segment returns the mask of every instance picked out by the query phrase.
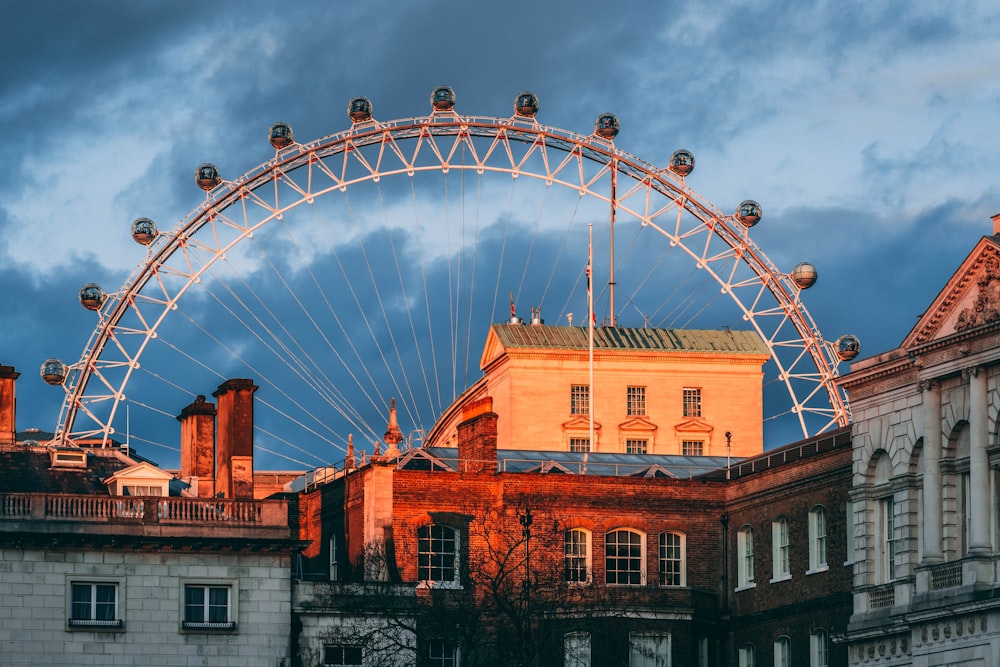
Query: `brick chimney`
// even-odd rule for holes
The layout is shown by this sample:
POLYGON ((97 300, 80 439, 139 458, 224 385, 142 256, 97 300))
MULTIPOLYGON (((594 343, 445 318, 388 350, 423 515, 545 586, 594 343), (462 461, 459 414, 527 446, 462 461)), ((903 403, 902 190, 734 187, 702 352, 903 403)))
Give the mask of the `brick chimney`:
POLYGON ((218 400, 217 441, 217 491, 221 491, 224 497, 238 499, 253 499, 253 441, 254 409, 253 394, 258 388, 250 379, 231 379, 221 384, 212 395, 218 400))
POLYGON ((199 497, 212 497, 215 492, 215 427, 216 407, 214 403, 207 402, 205 396, 199 394, 194 402, 183 409, 177 418, 180 423, 180 477, 190 482, 199 497))
POLYGON ((0 445, 15 443, 16 391, 16 381, 20 374, 16 372, 14 367, 0 365, 0 445))
POLYGON ((497 427, 498 415, 492 411, 493 403, 491 396, 468 403, 462 410, 462 420, 457 427, 458 453, 460 471, 475 472, 495 472, 497 468, 497 427))
POLYGON ((993 224, 993 234, 996 235, 1000 234, 1000 212, 991 217, 993 224))

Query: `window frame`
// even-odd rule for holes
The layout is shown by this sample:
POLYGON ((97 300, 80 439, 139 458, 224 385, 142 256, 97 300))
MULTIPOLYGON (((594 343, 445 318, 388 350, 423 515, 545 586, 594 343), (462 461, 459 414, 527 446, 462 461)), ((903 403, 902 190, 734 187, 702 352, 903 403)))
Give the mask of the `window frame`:
POLYGON ((772 576, 771 583, 791 579, 789 520, 786 516, 779 516, 772 521, 772 576))
POLYGON ((755 645, 747 643, 740 646, 738 650, 738 667, 756 667, 756 656, 755 645))
POLYGON ((773 663, 774 667, 791 667, 790 638, 783 635, 778 637, 774 640, 773 647, 774 654, 773 659, 773 663))
POLYGON ((417 578, 421 585, 442 588, 461 588, 461 556, 462 538, 461 531, 456 527, 442 523, 429 523, 417 528, 416 532, 417 548, 417 578), (450 541, 453 547, 450 552, 434 550, 434 541, 445 543, 450 541), (451 572, 451 578, 430 578, 435 574, 435 570, 440 570, 443 575, 449 568, 451 572), (451 565, 439 564, 435 565, 434 560, 450 556, 451 565), (435 529, 450 532, 450 537, 446 538, 442 536, 435 537, 433 533, 435 529), (424 549, 424 542, 429 542, 429 550, 424 549), (423 531, 429 531, 428 537, 422 537, 423 531), (427 559, 425 564, 425 555, 427 559))
POLYGON ((197 579, 185 578, 180 580, 180 594, 179 598, 180 612, 180 628, 183 633, 236 633, 238 629, 238 581, 233 579, 197 579), (212 602, 211 590, 226 590, 226 621, 198 621, 189 619, 188 610, 193 607, 188 600, 188 589, 200 589, 204 592, 201 605, 202 610, 211 618, 211 612, 213 608, 217 609, 220 605, 212 602))
POLYGON ((828 633, 823 628, 817 628, 810 633, 810 648, 809 667, 829 667, 829 646, 828 633))
POLYGON ((564 634, 563 641, 563 667, 591 667, 592 659, 592 638, 590 632, 582 631, 575 631, 564 634))
POLYGON ((746 524, 739 529, 737 533, 737 591, 756 587, 755 576, 754 532, 752 525, 746 524))
POLYGON ((587 384, 571 384, 570 391, 570 415, 590 415, 590 386, 587 384))
POLYGON ((626 389, 626 416, 647 416, 647 409, 646 386, 634 385, 628 385, 626 389))
POLYGON ((568 451, 572 453, 588 453, 592 451, 589 437, 579 437, 573 436, 568 438, 568 451))
POLYGON ((821 505, 816 505, 809 511, 808 518, 809 560, 809 567, 807 574, 828 571, 827 536, 826 508, 821 505))
POLYGON ((682 387, 682 416, 688 418, 695 417, 699 418, 703 416, 703 412, 702 389, 694 387, 682 387))
POLYGON ((605 534, 605 583, 609 586, 645 586, 647 581, 646 552, 646 533, 627 527, 621 527, 608 530, 605 534), (619 568, 619 564, 637 562, 640 568, 636 570, 631 567, 619 568), (629 551, 626 555, 614 554, 610 553, 613 547, 619 550, 623 547, 629 551), (626 544, 621 544, 617 539, 620 534, 628 535, 630 539, 626 544), (638 546, 632 542, 632 537, 638 537, 638 546), (617 536, 613 544, 611 539, 612 535, 617 536), (632 553, 635 549, 639 550, 637 554, 632 553), (639 581, 631 581, 635 577, 639 581))
POLYGON ((588 529, 580 527, 574 527, 564 531, 564 579, 566 583, 573 585, 586 585, 591 583, 593 575, 592 560, 592 533, 588 529), (574 542, 572 546, 582 546, 583 554, 576 553, 570 554, 571 545, 570 540, 571 535, 583 536, 582 542, 574 542), (582 558, 584 579, 575 579, 570 576, 571 572, 580 572, 579 565, 582 558), (570 558, 572 558, 575 566, 571 567, 570 558))
POLYGON ((629 667, 669 667, 671 663, 672 641, 672 635, 668 632, 656 632, 641 631, 629 633, 629 667), (643 646, 648 640, 650 647, 643 646), (646 654, 648 650, 650 654, 646 654))
POLYGON ((649 449, 649 438, 625 438, 625 446, 626 454, 647 454, 649 449))
POLYGON ((66 630, 79 631, 116 632, 124 630, 124 597, 122 593, 124 586, 123 580, 112 577, 82 577, 75 576, 67 578, 66 584, 66 630), (109 587, 114 591, 113 614, 114 618, 108 619, 95 618, 100 605, 108 605, 107 601, 101 602, 97 594, 99 587, 109 587), (77 603, 75 593, 78 589, 87 588, 90 592, 90 600, 86 603, 89 607, 87 618, 75 618, 77 603))
POLYGON ((424 641, 424 658, 428 666, 437 667, 458 667, 461 663, 461 652, 459 643, 454 640, 445 638, 431 638, 424 641), (440 648, 439 655, 434 655, 435 648, 440 648))
POLYGON ((704 456, 704 440, 682 440, 681 456, 704 456))
POLYGON ((660 585, 668 587, 683 587, 687 586, 686 577, 686 535, 682 532, 670 530, 659 533, 658 541, 658 573, 660 585), (676 563, 676 573, 669 573, 677 576, 677 583, 670 583, 666 581, 669 569, 666 565, 676 563), (671 559, 665 551, 671 548, 677 548, 678 556, 671 559), (672 537, 677 537, 677 544, 672 546, 664 543, 672 537))
POLYGON ((364 651, 362 645, 348 644, 323 644, 322 667, 362 667, 364 655, 364 651), (341 651, 341 662, 330 662, 328 651, 338 649, 341 651), (354 662, 348 662, 349 658, 354 657, 346 655, 348 650, 352 652, 357 652, 358 661, 354 662))
POLYGON ((875 572, 877 584, 892 583, 895 579, 896 562, 895 521, 895 497, 891 494, 876 499, 876 530, 875 541, 876 551, 875 556, 876 562, 875 572))

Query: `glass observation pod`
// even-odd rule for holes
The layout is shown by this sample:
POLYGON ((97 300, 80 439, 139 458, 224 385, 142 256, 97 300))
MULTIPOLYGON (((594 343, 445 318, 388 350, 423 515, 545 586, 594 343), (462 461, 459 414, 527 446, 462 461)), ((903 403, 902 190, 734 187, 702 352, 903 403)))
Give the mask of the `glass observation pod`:
POLYGON ((533 92, 524 91, 517 95, 514 102, 514 111, 517 116, 530 118, 535 116, 539 109, 539 101, 537 96, 533 92))
POLYGON ((210 163, 203 163, 197 167, 195 174, 196 182, 199 187, 207 192, 211 190, 222 182, 220 174, 216 166, 210 163))
POLYGON ((670 159, 670 170, 679 176, 685 177, 691 173, 695 166, 695 159, 693 153, 684 149, 675 150, 670 159))
POLYGON ((347 111, 349 117, 353 123, 365 122, 371 119, 373 111, 372 103, 365 97, 355 97, 349 103, 347 111))
POLYGON ((133 221, 131 227, 131 234, 134 241, 142 245, 149 245, 158 236, 158 230, 155 224, 151 219, 144 217, 140 217, 133 221))
POLYGON ((269 143, 277 150, 285 148, 294 143, 294 136, 291 128, 287 123, 278 122, 270 126, 268 134, 269 143))
POLYGON ((855 336, 851 334, 846 334, 837 339, 835 343, 837 355, 843 361, 848 361, 852 360, 858 356, 860 352, 860 340, 855 336))
POLYGON ((87 283, 81 289, 79 293, 79 301, 84 308, 89 310, 96 311, 102 307, 108 296, 101 286, 95 283, 87 283))
POLYGON ((450 111, 454 109, 456 100, 456 96, 452 88, 446 86, 442 86, 437 88, 432 92, 430 100, 434 111, 450 111))
POLYGON ((40 369, 40 375, 44 382, 53 386, 61 385, 64 381, 68 373, 68 367, 59 359, 51 358, 45 360, 40 369))
POLYGON ((751 200, 745 200, 739 204, 736 214, 736 218, 747 228, 754 226, 759 222, 762 216, 762 208, 758 202, 751 200))
POLYGON ((807 289, 813 286, 816 282, 818 278, 818 272, 814 265, 808 262, 799 262, 793 269, 790 275, 794 283, 801 289, 807 289))
POLYGON ((613 139, 619 133, 620 127, 619 119, 615 115, 608 113, 604 113, 599 116, 595 123, 594 133, 599 136, 606 139, 613 139))

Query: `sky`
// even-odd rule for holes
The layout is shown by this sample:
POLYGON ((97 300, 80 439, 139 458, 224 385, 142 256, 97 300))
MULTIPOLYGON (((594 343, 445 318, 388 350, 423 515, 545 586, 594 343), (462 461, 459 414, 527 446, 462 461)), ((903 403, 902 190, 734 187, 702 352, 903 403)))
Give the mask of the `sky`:
POLYGON ((95 316, 78 305, 77 292, 88 281, 116 290, 143 261, 142 249, 128 237, 129 222, 146 215, 168 230, 205 200, 192 181, 193 167, 210 160, 230 179, 269 158, 265 132, 272 122, 288 122, 301 142, 347 129, 346 104, 355 95, 369 97, 380 120, 426 115, 430 91, 443 84, 455 89, 459 114, 508 117, 515 94, 526 89, 539 95, 541 123, 588 135, 598 114, 612 111, 622 123, 615 147, 662 166, 677 147, 693 151, 698 165, 687 183, 725 212, 747 197, 761 202, 765 216, 751 235, 779 267, 809 260, 821 277, 803 300, 828 341, 848 332, 860 337, 864 357, 896 347, 981 235, 993 233, 990 217, 1000 211, 1000 8, 988 0, 948 2, 620 2, 365 2, 39 2, 11 4, 5 12, 6 36, 0 46, 0 124, 7 130, 0 146, 0 362, 20 370, 17 428, 55 429, 63 393, 38 379, 38 368, 48 356, 75 362, 94 330, 95 316))

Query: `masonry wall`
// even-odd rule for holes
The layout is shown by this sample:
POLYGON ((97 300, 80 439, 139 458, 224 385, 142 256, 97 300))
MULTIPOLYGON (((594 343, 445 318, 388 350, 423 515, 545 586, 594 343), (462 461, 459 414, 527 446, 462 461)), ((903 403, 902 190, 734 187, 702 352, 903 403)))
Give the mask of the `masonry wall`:
POLYGON ((34 549, 0 548, 0 663, 6 665, 114 665, 254 667, 274 667, 288 657, 291 605, 289 555, 219 553, 182 553, 166 551, 65 551, 34 549), (237 588, 237 631, 221 633, 190 632, 181 629, 184 582, 230 582, 237 588), (68 628, 70 582, 83 578, 87 581, 118 582, 120 614, 125 626, 119 631, 98 632, 68 628))

